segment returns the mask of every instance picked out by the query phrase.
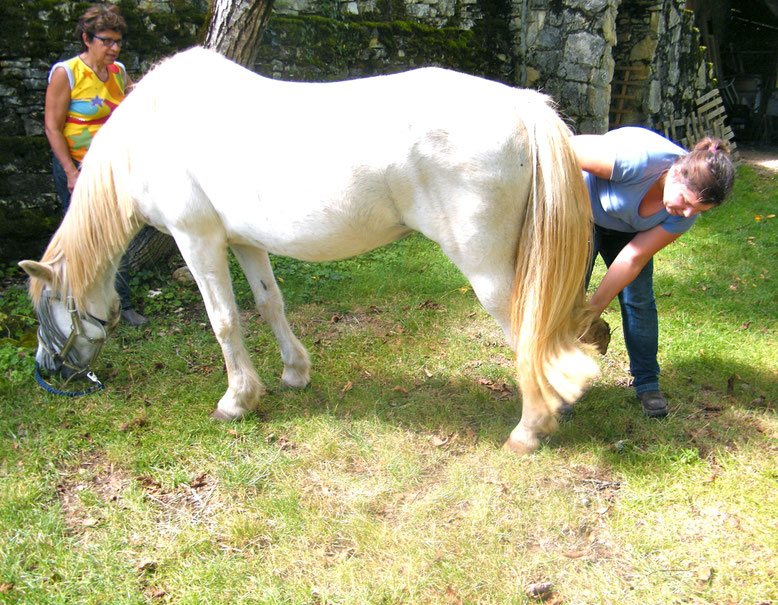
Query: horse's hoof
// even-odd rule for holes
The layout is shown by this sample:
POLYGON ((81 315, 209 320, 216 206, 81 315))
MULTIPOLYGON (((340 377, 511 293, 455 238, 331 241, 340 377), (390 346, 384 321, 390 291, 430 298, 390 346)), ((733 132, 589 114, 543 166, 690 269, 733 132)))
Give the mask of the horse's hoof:
POLYGON ((300 372, 289 369, 285 369, 280 380, 279 387, 282 390, 301 390, 306 388, 310 383, 310 379, 307 372, 300 372))
POLYGON ((309 386, 310 382, 309 381, 303 382, 297 382, 293 383, 282 379, 279 383, 279 390, 283 391, 290 390, 301 390, 305 389, 309 386))
POLYGON ((235 419, 223 411, 217 408, 211 415, 211 418, 217 421, 224 422, 229 422, 235 419))
POLYGON ((611 332, 610 327, 604 319, 598 316, 592 323, 585 333, 581 337, 582 342, 593 345, 596 351, 602 355, 606 354, 611 337, 611 332))
POLYGON ((521 455, 526 455, 534 453, 539 448, 539 443, 536 439, 534 444, 528 444, 512 438, 509 438, 503 445, 502 449, 511 453, 521 455))

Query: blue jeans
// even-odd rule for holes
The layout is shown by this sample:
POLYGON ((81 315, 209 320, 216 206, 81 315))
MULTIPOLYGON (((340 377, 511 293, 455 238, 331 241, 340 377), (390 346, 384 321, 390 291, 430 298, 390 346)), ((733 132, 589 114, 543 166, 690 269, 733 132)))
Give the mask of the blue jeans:
MULTIPOLYGON (((55 156, 53 156, 52 167, 52 172, 55 190, 60 203, 60 208, 63 214, 67 211, 70 203, 71 193, 67 185, 67 176, 61 163, 55 156)), ((130 297, 129 274, 129 267, 126 255, 121 259, 115 282, 115 288, 119 296, 122 310, 132 308, 130 297)), ((76 163, 78 168, 80 164, 76 163)))
MULTIPOLYGON (((659 389, 658 377, 660 370, 657 359, 658 343, 658 319, 653 287, 653 260, 651 259, 634 280, 618 294, 621 311, 624 338, 630 361, 630 372, 633 377, 633 386, 638 394, 646 391, 659 389)), ((593 250, 586 282, 588 286, 597 253, 604 259, 606 267, 610 266, 620 251, 633 239, 636 233, 621 232, 600 227, 595 225, 593 237, 593 250)))

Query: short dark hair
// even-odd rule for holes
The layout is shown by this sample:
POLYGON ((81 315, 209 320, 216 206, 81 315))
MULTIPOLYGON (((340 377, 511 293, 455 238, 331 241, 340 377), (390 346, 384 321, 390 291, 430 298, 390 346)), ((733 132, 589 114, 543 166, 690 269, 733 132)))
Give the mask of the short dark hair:
POLYGON ((86 48, 84 43, 82 34, 86 34, 88 39, 91 41, 97 32, 108 30, 117 31, 123 34, 127 34, 127 25, 117 6, 112 4, 97 4, 92 6, 83 13, 79 19, 76 29, 76 34, 84 49, 86 48))
POLYGON ((679 168, 682 181, 691 190, 699 196, 699 201, 706 204, 720 205, 730 193, 734 184, 735 169, 731 159, 729 145, 719 138, 705 137, 698 142, 690 152, 676 161, 675 165, 679 168))

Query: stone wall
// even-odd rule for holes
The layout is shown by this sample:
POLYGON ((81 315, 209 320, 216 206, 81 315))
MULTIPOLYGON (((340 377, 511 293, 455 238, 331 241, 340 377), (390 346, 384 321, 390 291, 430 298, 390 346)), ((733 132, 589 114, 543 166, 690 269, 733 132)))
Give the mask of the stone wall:
POLYGON ((517 80, 517 85, 537 88, 551 95, 559 104, 561 112, 570 118, 581 133, 601 133, 606 131, 608 110, 610 99, 610 85, 613 75, 612 47, 616 44, 615 21, 620 0, 566 0, 562 1, 524 0, 520 5, 523 11, 517 14, 514 23, 514 37, 517 50, 516 59, 521 77, 517 80))
MULTIPOLYGON (((279 79, 317 81, 348 79, 435 64, 523 87, 532 87, 551 95, 576 132, 599 133, 607 130, 614 64, 641 64, 644 78, 630 121, 651 126, 670 117, 687 115, 695 92, 710 87, 709 68, 702 57, 690 14, 683 10, 684 0, 275 0, 274 13, 264 34, 255 71, 279 79)), ((50 151, 43 132, 43 107, 48 69, 55 61, 78 54, 80 46, 74 38, 75 20, 91 3, 71 0, 26 0, 14 3, 0 2, 0 263, 37 255, 60 220, 50 175, 50 151)), ((130 29, 121 57, 136 80, 159 58, 195 44, 207 12, 207 0, 119 0, 130 29)))
POLYGON ((617 66, 633 68, 631 78, 640 80, 643 84, 630 88, 630 94, 635 97, 628 105, 621 124, 637 124, 653 127, 672 118, 685 118, 695 112, 695 99, 716 86, 712 65, 706 61, 703 48, 699 42, 699 34, 694 25, 694 14, 683 9, 684 3, 677 0, 634 0, 622 3, 617 17, 617 31, 618 43, 614 49, 614 61, 617 66))
MULTIPOLYGON (((0 262, 12 262, 24 257, 38 255, 61 219, 51 177, 51 152, 44 134, 43 112, 48 73, 51 65, 61 59, 74 56, 82 50, 74 32, 77 19, 91 3, 62 0, 3 0, 0 4, 0 262)), ((194 45, 207 10, 206 0, 120 0, 120 7, 130 30, 121 57, 132 77, 137 77, 146 71, 152 63, 177 50, 194 45)))

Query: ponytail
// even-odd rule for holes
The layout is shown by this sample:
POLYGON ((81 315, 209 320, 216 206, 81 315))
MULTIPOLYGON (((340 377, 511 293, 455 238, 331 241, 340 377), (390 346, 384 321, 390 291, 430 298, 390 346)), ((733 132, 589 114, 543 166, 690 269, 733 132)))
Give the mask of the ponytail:
POLYGON ((678 159, 675 165, 679 168, 684 184, 698 195, 701 202, 707 204, 720 205, 730 193, 734 184, 735 170, 731 159, 729 146, 725 140, 709 137, 705 137, 696 143, 692 151, 678 159))

